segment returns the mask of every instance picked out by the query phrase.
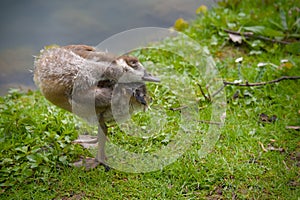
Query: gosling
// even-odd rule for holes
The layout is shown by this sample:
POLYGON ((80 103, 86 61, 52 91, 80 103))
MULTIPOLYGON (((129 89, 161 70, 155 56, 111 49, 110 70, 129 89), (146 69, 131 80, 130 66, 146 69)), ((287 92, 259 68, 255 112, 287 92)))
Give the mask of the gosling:
POLYGON ((160 82, 158 78, 150 75, 136 57, 125 55, 119 57, 106 52, 98 51, 93 47, 85 45, 70 45, 61 47, 56 46, 41 50, 40 54, 35 58, 34 65, 34 81, 37 86, 46 99, 55 105, 86 119, 96 118, 98 125, 98 149, 96 158, 84 164, 87 169, 93 168, 100 164, 104 165, 107 170, 109 168, 106 163, 105 146, 107 139, 107 122, 115 121, 114 117, 125 118, 129 117, 127 110, 131 113, 137 110, 144 109, 147 107, 148 98, 145 82, 160 82), (117 112, 111 107, 116 104, 117 112))

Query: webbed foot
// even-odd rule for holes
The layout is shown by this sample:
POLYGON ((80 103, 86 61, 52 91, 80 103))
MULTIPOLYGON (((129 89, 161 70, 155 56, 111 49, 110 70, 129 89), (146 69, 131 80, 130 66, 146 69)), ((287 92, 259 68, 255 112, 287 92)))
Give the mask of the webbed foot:
POLYGON ((100 165, 104 166, 105 170, 105 172, 109 171, 111 169, 106 163, 97 161, 95 158, 91 158, 87 157, 88 158, 81 158, 80 160, 73 163, 72 164, 73 166, 78 167, 83 167, 87 170, 93 169, 97 167, 99 165, 100 165))

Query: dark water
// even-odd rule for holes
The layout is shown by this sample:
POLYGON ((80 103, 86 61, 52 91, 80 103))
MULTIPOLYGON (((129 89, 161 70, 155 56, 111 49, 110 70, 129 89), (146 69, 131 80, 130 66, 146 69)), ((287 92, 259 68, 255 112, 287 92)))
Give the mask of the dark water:
POLYGON ((32 77, 30 71, 33 67, 33 55, 37 55, 40 49, 47 45, 54 44, 62 45, 73 44, 86 44, 95 46, 107 38, 120 32, 135 28, 152 26, 166 28, 171 27, 177 18, 182 17, 187 20, 195 18, 195 11, 199 6, 203 4, 209 7, 215 5, 214 1, 206 0, 120 0, 53 0, 49 1, 45 0, 5 0, 1 1, 0 14, 0 24, 1 28, 0 37, 0 95, 6 94, 8 88, 34 88, 32 77))

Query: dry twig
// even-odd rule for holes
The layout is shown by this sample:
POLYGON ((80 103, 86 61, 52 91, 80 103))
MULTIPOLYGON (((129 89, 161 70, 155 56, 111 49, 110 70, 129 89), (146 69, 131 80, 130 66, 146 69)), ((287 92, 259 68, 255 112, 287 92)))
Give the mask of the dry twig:
POLYGON ((216 96, 217 95, 228 85, 238 86, 247 87, 262 86, 264 85, 276 83, 285 80, 293 80, 300 79, 300 76, 283 76, 281 77, 270 81, 254 83, 249 83, 247 80, 246 83, 233 82, 223 81, 223 83, 224 85, 213 94, 212 97, 216 96))
POLYGON ((170 110, 175 111, 181 110, 189 107, 185 105, 182 106, 174 108, 170 108, 170 110))
POLYGON ((247 82, 245 83, 241 83, 233 82, 223 81, 223 82, 225 86, 227 85, 244 86, 252 87, 253 86, 260 86, 264 85, 271 84, 285 80, 293 80, 300 79, 300 76, 282 76, 282 77, 269 81, 264 82, 252 83, 247 82))
POLYGON ((208 91, 208 95, 207 97, 203 90, 200 84, 198 84, 198 85, 200 89, 200 91, 201 93, 208 102, 211 102, 211 98, 209 93, 208 91))
POLYGON ((254 33, 252 32, 243 32, 243 33, 230 30, 226 29, 224 29, 224 31, 230 34, 242 36, 246 38, 255 38, 271 42, 276 43, 286 44, 290 44, 292 42, 277 40, 273 39, 258 35, 254 35, 254 33))
POLYGON ((204 123, 208 124, 219 125, 220 126, 224 124, 223 122, 207 121, 208 120, 199 120, 200 123, 204 123))
POLYGON ((300 126, 286 126, 286 130, 287 129, 300 130, 300 126))
POLYGON ((261 147, 264 152, 268 152, 268 150, 264 147, 263 143, 259 142, 259 143, 261 147))

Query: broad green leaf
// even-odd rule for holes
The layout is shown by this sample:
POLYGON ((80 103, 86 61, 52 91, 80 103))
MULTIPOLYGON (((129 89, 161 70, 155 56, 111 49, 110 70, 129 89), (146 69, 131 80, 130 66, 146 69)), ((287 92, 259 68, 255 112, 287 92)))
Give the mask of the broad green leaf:
POLYGON ((13 159, 8 158, 4 158, 1 163, 2 165, 5 164, 12 164, 13 163, 13 159))
POLYGON ((37 158, 35 155, 31 154, 32 155, 27 155, 26 158, 31 162, 36 162, 37 158))
POLYGON ((1 187, 6 187, 15 185, 14 184, 14 183, 7 181, 5 182, 0 184, 1 187))
POLYGON ((60 156, 59 159, 59 161, 63 163, 63 164, 67 164, 67 156, 60 156))
POLYGON ((261 34, 265 29, 265 27, 263 26, 253 26, 249 27, 243 27, 246 31, 250 31, 256 33, 260 33, 261 34))
POLYGON ((31 163, 30 166, 30 168, 37 168, 39 165, 39 163, 31 163))
POLYGON ((27 153, 28 151, 28 146, 24 146, 22 147, 18 147, 14 150, 22 152, 23 153, 27 153))
POLYGON ((288 30, 287 19, 286 18, 286 14, 284 10, 282 9, 280 9, 280 15, 282 27, 285 29, 283 30, 288 30))
POLYGON ((269 19, 269 22, 278 28, 278 29, 283 30, 285 29, 278 23, 271 19, 269 19))
POLYGON ((244 27, 243 26, 244 30, 253 32, 254 33, 259 34, 263 36, 276 37, 282 37, 285 35, 280 31, 279 31, 263 26, 253 26, 249 27, 244 27))

